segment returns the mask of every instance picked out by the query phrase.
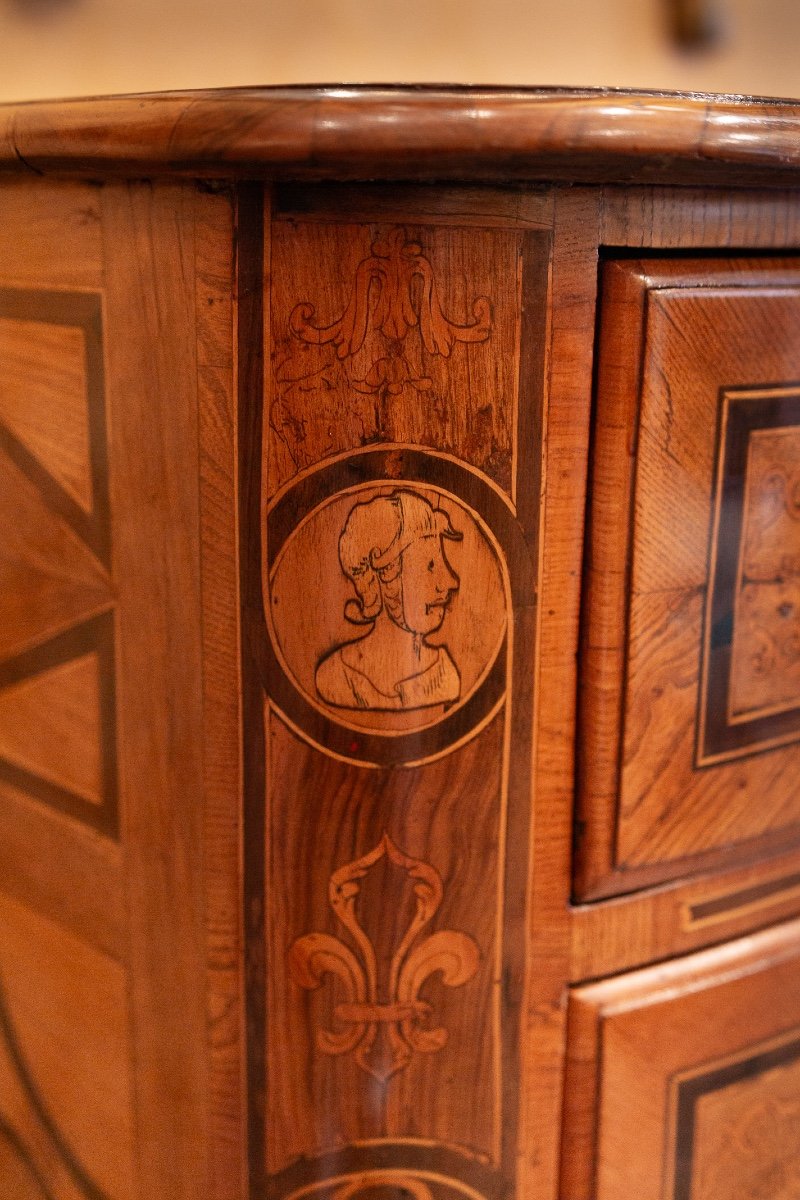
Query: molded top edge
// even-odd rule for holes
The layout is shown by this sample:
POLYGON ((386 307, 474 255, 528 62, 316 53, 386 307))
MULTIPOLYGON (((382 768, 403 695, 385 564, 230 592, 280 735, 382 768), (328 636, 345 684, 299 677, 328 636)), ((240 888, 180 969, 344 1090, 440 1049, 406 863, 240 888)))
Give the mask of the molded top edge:
POLYGON ((158 175, 289 180, 445 180, 594 182, 794 186, 800 179, 800 101, 629 90, 349 84, 162 93, 0 105, 0 170, 89 177, 158 175))

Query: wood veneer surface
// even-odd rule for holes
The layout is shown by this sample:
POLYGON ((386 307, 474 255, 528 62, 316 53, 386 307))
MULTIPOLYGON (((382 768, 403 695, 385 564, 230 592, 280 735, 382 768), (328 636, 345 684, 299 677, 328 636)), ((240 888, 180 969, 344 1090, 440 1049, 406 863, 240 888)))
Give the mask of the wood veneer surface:
POLYGON ((0 168, 15 172, 140 175, 144 173, 264 177, 274 179, 535 179, 581 181, 754 184, 786 186, 796 179, 800 165, 797 133, 800 111, 794 102, 737 97, 605 90, 352 86, 354 85, 172 93, 0 106, 0 168))
MULTIPOLYGON (((573 845, 586 830, 574 817, 578 756, 586 510, 592 499, 599 266, 609 258, 693 255, 701 261, 783 254, 800 244, 796 107, 792 103, 652 94, 444 88, 302 88, 124 98, 0 108, 1 348, 8 366, 0 382, 1 566, 18 591, 1 587, 0 880, 23 929, 46 923, 103 969, 115 1010, 97 1017, 96 1040, 113 1030, 114 1054, 125 1066, 94 1100, 118 1131, 107 1163, 85 1132, 93 1110, 69 1111, 52 1044, 30 1048, 37 1016, 69 1042, 58 992, 84 995, 56 954, 43 984, 22 952, 16 996, 34 994, 21 1068, 16 1038, 0 1038, 0 1171, 25 1200, 106 1200, 105 1194, 163 1200, 557 1200, 574 1182, 560 1159, 564 1104, 569 1136, 593 1138, 594 1090, 573 1082, 596 1069, 595 1011, 607 988, 645 1011, 663 1002, 656 962, 672 958, 685 1012, 709 1014, 712 1000, 691 1004, 692 950, 711 956, 702 986, 747 1038, 747 1006, 722 987, 725 962, 755 961, 762 1008, 797 968, 772 965, 797 956, 794 924, 715 956, 708 948, 800 913, 800 851, 790 838, 636 879, 627 895, 573 903, 573 845), (348 556, 362 525, 375 584, 348 556), (390 534, 399 519, 406 563, 400 597, 390 534), (44 753, 31 735, 38 704, 50 733, 44 753), (406 668, 372 635, 380 616, 406 668), (585 983, 636 968, 639 982, 585 983), (40 175, 88 175, 85 184, 40 175)), ((754 1086, 698 1105, 705 1159, 696 1186, 714 1190, 719 1128, 730 1117, 747 1135, 754 1086)), ((765 1075, 768 1097, 792 1123, 797 1070, 765 1075)), ((782 1139, 746 1160, 747 1179, 786 1167, 782 1139)), ((613 1147, 603 1152, 610 1196, 627 1195, 613 1147)), ((607 1078, 627 1072, 622 1043, 607 1078)))

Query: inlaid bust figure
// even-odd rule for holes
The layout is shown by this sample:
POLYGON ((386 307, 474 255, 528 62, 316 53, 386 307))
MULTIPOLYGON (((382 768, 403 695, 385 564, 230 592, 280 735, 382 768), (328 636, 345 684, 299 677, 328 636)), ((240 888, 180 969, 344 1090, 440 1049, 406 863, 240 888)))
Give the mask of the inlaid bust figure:
POLYGON ((445 645, 431 645, 427 639, 441 628, 459 581, 446 556, 445 541, 460 540, 462 535, 452 528, 448 514, 414 491, 402 489, 353 505, 339 538, 339 561, 357 596, 345 603, 344 618, 366 632, 338 646, 321 659, 316 670, 316 689, 324 702, 341 708, 411 710, 441 704, 450 704, 459 699, 461 687, 460 673, 445 645))

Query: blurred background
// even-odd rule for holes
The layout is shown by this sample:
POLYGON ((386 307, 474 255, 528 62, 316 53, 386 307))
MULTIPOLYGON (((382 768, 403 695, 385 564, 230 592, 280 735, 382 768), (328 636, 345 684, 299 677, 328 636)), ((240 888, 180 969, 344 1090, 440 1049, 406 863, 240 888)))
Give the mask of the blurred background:
POLYGON ((450 82, 512 84, 601 85, 794 96, 800 93, 800 0, 226 0, 0 0, 1 101, 121 92, 301 82, 450 82))

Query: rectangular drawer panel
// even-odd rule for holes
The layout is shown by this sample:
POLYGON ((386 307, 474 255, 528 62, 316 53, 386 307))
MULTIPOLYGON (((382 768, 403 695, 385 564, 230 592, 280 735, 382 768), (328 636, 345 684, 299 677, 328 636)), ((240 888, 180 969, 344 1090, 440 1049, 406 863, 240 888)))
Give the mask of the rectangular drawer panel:
POLYGON ((584 632, 578 891, 582 898, 613 894, 706 868, 727 865, 797 841, 800 807, 800 383, 800 270, 793 260, 641 261, 608 263, 604 277, 584 632))
POLYGON ((570 999, 567 1098, 561 1200, 616 1200, 622 1196, 648 1200, 791 1200, 800 1194, 800 1159, 796 1137, 800 1115, 800 923, 796 922, 677 961, 577 989, 570 999))

